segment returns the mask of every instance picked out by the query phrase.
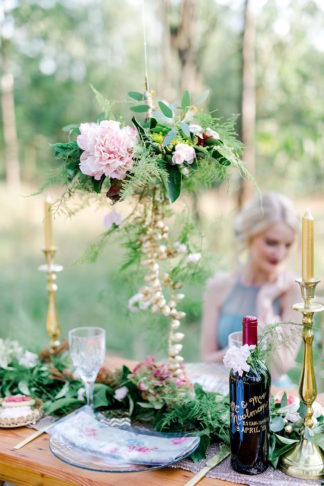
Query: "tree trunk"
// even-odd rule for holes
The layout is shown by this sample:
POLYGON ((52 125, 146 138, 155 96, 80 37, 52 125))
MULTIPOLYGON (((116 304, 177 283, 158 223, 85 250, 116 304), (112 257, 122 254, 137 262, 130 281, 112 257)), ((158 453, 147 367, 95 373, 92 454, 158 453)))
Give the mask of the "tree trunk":
POLYGON ((5 46, 2 43, 1 50, 2 71, 1 86, 1 102, 3 126, 5 148, 6 170, 6 177, 7 187, 12 190, 17 190, 20 185, 20 171, 19 164, 17 131, 16 130, 16 124, 14 100, 14 79, 9 67, 9 61, 5 50, 5 46))
POLYGON ((197 94, 200 90, 200 78, 197 67, 197 51, 195 47, 196 43, 196 8, 197 2, 194 0, 183 0, 182 7, 181 18, 178 26, 170 26, 171 40, 171 46, 177 53, 180 64, 180 87, 182 93, 186 89, 193 95, 197 94))
MULTIPOLYGON (((253 17, 249 8, 249 0, 245 0, 244 11, 244 23, 242 41, 242 65, 241 100, 240 137, 244 146, 243 155, 243 159, 249 172, 253 175, 255 174, 255 151, 254 147, 256 108, 255 91, 255 55, 254 51, 255 43, 255 29, 253 17)), ((240 209, 247 198, 252 188, 252 183, 244 179, 240 179, 237 202, 240 209)))

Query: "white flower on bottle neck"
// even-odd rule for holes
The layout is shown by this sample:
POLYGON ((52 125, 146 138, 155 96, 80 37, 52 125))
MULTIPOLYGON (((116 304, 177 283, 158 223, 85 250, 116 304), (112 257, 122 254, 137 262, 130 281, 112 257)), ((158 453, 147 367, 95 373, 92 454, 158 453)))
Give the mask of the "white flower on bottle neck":
POLYGON ((27 351, 25 351, 24 355, 19 359, 19 363, 20 365, 25 367, 26 368, 31 368, 36 366, 38 361, 38 355, 34 353, 27 351))
POLYGON ((223 359, 224 365, 228 368, 233 369, 233 371, 238 373, 240 377, 242 376, 244 371, 248 372, 250 369, 250 365, 246 362, 250 356, 251 352, 255 349, 255 345, 250 345, 246 344, 240 347, 233 346, 229 348, 226 353, 223 359))

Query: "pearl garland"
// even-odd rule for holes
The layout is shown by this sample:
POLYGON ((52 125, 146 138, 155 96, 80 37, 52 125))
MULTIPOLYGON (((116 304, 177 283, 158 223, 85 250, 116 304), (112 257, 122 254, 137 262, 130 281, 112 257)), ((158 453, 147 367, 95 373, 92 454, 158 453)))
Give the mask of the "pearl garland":
POLYGON ((143 255, 141 263, 147 270, 144 280, 148 284, 140 289, 138 296, 140 296, 141 306, 144 309, 150 307, 152 312, 160 312, 165 316, 170 318, 170 322, 168 344, 168 369, 175 374, 182 374, 181 364, 184 358, 180 355, 183 346, 181 343, 184 337, 184 333, 178 331, 180 325, 180 321, 185 318, 185 312, 177 311, 177 304, 184 298, 184 294, 176 292, 183 286, 183 282, 173 282, 170 273, 160 273, 160 266, 159 262, 165 260, 169 261, 183 253, 181 245, 175 245, 173 248, 168 245, 168 227, 165 222, 165 213, 158 204, 154 202, 151 211, 143 222, 144 232, 141 236, 141 251, 143 255), (163 291, 163 287, 168 288, 170 292, 170 297, 168 301, 163 291))

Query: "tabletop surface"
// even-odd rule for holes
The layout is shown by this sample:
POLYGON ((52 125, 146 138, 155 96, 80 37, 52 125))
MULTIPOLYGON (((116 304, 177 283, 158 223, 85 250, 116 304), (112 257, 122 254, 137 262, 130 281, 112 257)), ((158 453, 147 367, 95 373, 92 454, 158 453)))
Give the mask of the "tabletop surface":
MULTIPOLYGON (((147 472, 129 473, 106 473, 89 471, 65 464, 54 456, 49 450, 49 436, 45 433, 19 450, 12 450, 13 446, 34 432, 30 429, 25 427, 13 429, 0 429, 0 481, 8 481, 18 485, 40 486, 45 485, 51 486, 84 485, 99 486, 104 485, 133 486, 141 486, 145 485, 154 486, 164 484, 178 486, 183 485, 192 477, 193 473, 178 469, 164 469, 147 472)), ((228 486, 235 483, 208 478, 204 478, 199 484, 203 486, 215 486, 219 485, 228 486)), ((118 358, 109 358, 106 363, 111 368, 119 367, 123 364, 133 365, 133 362, 118 358)))

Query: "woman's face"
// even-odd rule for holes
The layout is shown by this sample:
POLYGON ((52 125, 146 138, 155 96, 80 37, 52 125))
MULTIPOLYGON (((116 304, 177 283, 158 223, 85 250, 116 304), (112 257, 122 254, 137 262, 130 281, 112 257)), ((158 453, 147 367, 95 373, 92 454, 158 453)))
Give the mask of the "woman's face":
POLYGON ((283 222, 279 222, 270 226, 268 229, 252 238, 249 249, 250 249, 250 255, 253 262, 262 271, 266 273, 275 273, 278 269, 280 264, 287 258, 290 248, 293 243, 295 235, 295 231, 290 226, 283 222))

